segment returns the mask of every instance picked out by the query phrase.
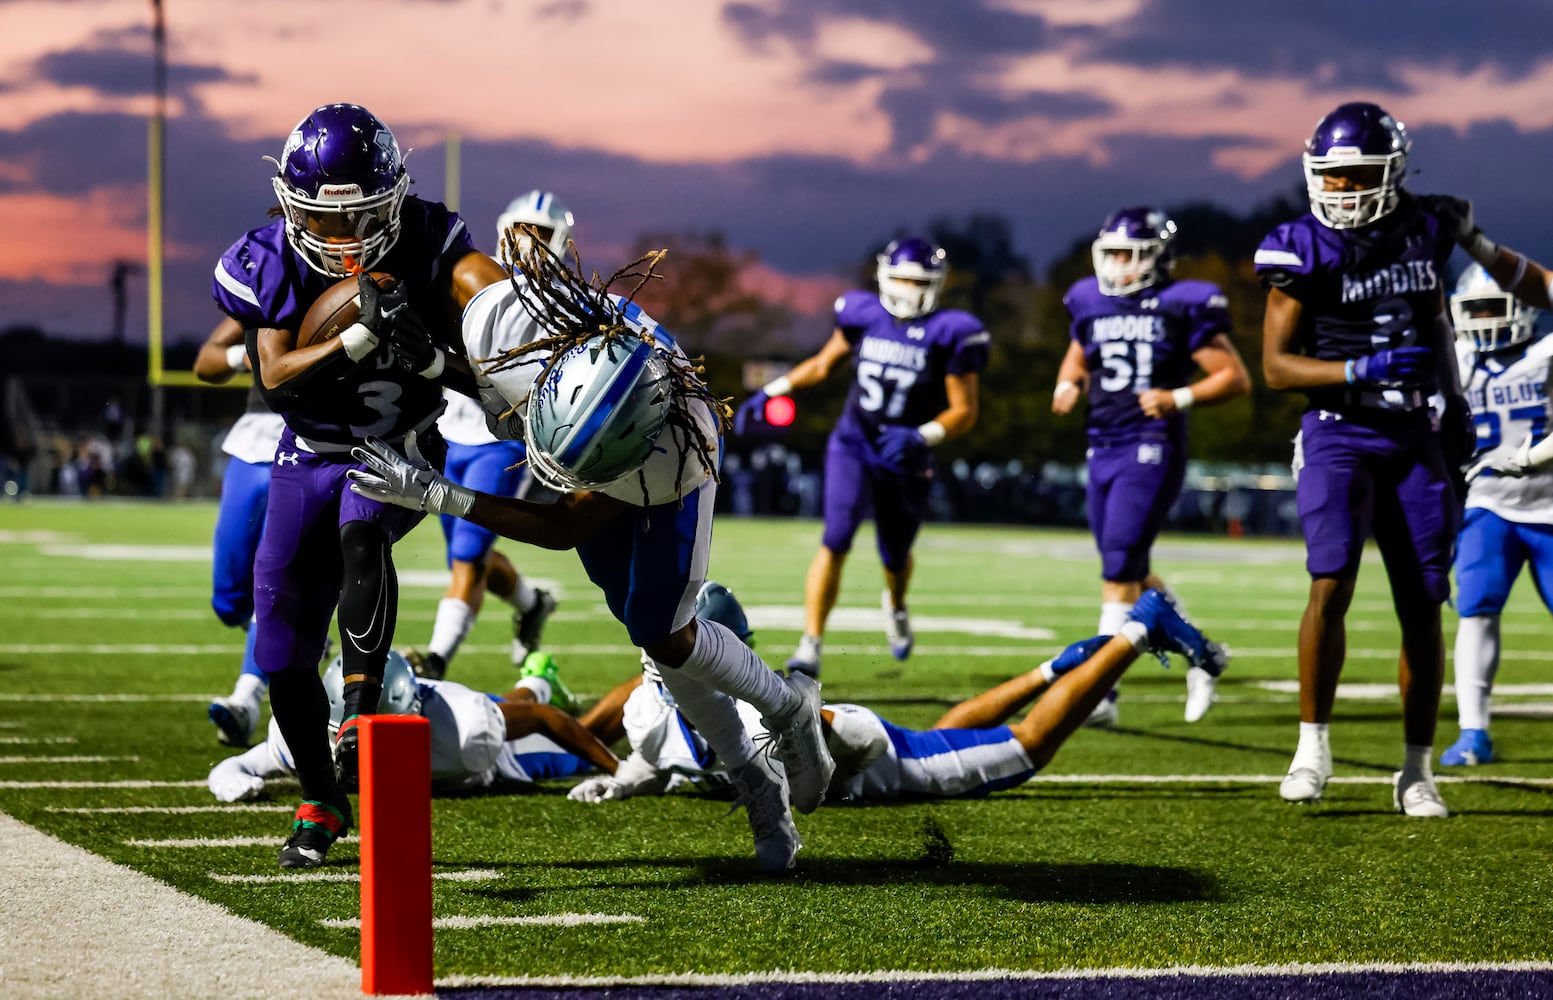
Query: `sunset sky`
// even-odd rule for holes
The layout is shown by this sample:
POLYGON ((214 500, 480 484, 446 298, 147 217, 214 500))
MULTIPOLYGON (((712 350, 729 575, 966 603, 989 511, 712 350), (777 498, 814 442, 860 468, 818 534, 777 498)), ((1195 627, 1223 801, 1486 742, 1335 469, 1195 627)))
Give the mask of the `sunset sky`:
MULTIPOLYGON (((1497 0, 1491 20, 1468 5, 1428 0, 1227 4, 1197 0, 666 0, 651 3, 595 0, 334 0, 166 0, 170 71, 167 334, 201 337, 215 321, 208 276, 222 248, 266 218, 271 165, 292 125, 317 104, 339 100, 365 104, 396 130, 422 197, 444 195, 444 137, 463 136, 462 209, 480 245, 494 244, 494 217, 508 199, 534 186, 556 191, 577 213, 584 256, 603 268, 643 231, 722 231, 731 246, 759 254, 776 286, 812 309, 880 240, 936 219, 997 212, 1012 221, 1019 249, 1040 268, 1120 205, 1206 200, 1242 209, 1300 184, 1298 152, 1314 121, 1342 100, 1376 100, 1408 125, 1414 139, 1410 188, 1470 195, 1493 236, 1553 264, 1553 186, 1545 182, 1553 155, 1553 6, 1542 0, 1497 0)), ((0 329, 27 322, 61 334, 100 335, 110 326, 112 261, 145 259, 146 124, 151 83, 150 0, 0 0, 0 216, 10 224, 0 247, 0 329)), ((145 280, 132 280, 130 338, 145 337, 145 280)))

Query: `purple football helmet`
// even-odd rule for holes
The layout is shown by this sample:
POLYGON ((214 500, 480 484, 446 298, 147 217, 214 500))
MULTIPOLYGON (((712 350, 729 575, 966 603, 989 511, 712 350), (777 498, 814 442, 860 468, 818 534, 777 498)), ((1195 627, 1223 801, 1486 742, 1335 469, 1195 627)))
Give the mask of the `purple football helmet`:
POLYGON ((1335 229, 1352 229, 1372 224, 1395 209, 1404 176, 1410 141, 1404 126, 1376 104, 1350 103, 1340 106, 1320 120, 1306 143, 1303 163, 1313 215, 1326 226, 1335 229))
POLYGON ((273 184, 285 218, 287 241, 312 269, 326 275, 341 276, 370 269, 386 255, 400 236, 400 212, 410 182, 400 150, 391 130, 365 108, 352 104, 331 104, 317 108, 295 127, 285 144, 278 166, 273 184))
POLYGON ((1100 291, 1107 296, 1125 296, 1158 283, 1168 276, 1172 248, 1170 244, 1176 232, 1176 225, 1163 211, 1144 206, 1121 209, 1108 217, 1092 244, 1092 259, 1100 291))
POLYGON ((947 258, 944 250, 918 238, 908 238, 891 242, 877 258, 876 275, 881 303, 889 313, 899 319, 913 319, 934 311, 939 293, 947 276, 947 258))

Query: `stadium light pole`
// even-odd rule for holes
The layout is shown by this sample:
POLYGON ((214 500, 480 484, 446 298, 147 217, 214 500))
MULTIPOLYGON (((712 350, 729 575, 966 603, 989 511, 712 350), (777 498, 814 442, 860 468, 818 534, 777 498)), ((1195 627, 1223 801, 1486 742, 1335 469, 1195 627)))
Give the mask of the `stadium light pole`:
POLYGON ((162 428, 164 404, 162 380, 163 366, 163 234, 166 95, 166 36, 163 0, 151 0, 153 16, 153 106, 148 128, 148 267, 148 348, 152 402, 152 431, 159 434, 162 428))

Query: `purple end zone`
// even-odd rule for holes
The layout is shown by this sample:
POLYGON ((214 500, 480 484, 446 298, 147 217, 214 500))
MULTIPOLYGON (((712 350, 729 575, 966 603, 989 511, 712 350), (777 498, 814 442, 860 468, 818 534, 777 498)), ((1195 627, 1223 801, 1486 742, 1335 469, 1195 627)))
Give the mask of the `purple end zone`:
POLYGON ((1427 998, 1472 998, 1476 1000, 1534 1000, 1553 996, 1553 971, 1487 970, 1455 972, 1368 972, 1290 975, 1155 976, 1144 978, 996 979, 794 983, 743 983, 725 986, 622 986, 552 989, 508 988, 439 989, 436 996, 461 1000, 656 1000, 900 1000, 1001 1000, 1007 998, 1101 998, 1108 1000, 1312 1000, 1423 1000, 1427 998))

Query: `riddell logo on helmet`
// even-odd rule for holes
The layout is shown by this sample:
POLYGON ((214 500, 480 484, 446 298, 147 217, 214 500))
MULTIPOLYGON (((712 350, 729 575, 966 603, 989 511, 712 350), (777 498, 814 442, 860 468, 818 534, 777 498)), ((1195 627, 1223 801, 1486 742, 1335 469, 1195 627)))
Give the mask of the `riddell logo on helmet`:
POLYGON ((356 184, 348 185, 322 185, 318 192, 318 197, 359 197, 362 193, 360 186, 356 184))

